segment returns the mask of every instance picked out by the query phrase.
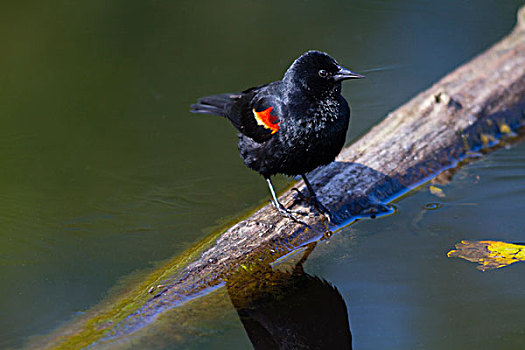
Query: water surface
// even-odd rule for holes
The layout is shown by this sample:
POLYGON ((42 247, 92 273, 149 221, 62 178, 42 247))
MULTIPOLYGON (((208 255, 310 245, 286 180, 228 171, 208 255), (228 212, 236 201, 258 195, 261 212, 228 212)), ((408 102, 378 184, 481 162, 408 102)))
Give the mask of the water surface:
MULTIPOLYGON (((345 83, 344 94, 352 107, 353 118, 348 141, 356 139, 393 109, 455 67, 465 62, 511 31, 520 1, 362 1, 229 2, 138 2, 32 3, 8 2, 2 5, 0 28, 3 53, 0 57, 0 159, 2 163, 0 201, 0 347, 19 347, 29 336, 46 333, 100 302, 119 279, 182 252, 220 224, 269 199, 263 178, 244 167, 238 156, 234 129, 220 118, 190 115, 188 105, 201 95, 238 90, 279 78, 294 58, 312 47, 329 52, 344 65, 369 77, 365 80, 345 83)), ((336 286, 347 305, 354 345, 358 349, 399 348, 476 348, 485 344, 512 349, 524 344, 522 265, 482 274, 467 262, 446 259, 446 251, 461 239, 497 239, 523 242, 523 228, 524 148, 520 144, 460 170, 451 184, 444 187, 446 198, 434 197, 425 189, 398 202, 398 214, 379 220, 361 222, 317 247, 305 264, 306 273, 327 279, 336 286), (441 203, 439 210, 425 210, 426 204, 441 203)), ((218 342, 241 349, 251 344, 232 306, 229 314, 199 329, 185 344, 194 348, 217 348, 218 342)), ((282 190, 291 180, 279 177, 275 184, 282 190)))

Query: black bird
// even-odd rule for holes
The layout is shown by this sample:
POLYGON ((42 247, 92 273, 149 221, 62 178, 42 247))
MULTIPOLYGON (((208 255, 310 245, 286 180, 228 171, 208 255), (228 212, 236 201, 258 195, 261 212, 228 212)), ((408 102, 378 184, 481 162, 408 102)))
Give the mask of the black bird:
POLYGON ((341 95, 341 81, 348 79, 356 79, 365 77, 340 66, 335 59, 322 52, 312 50, 305 53, 295 60, 285 73, 283 79, 248 89, 239 93, 218 94, 200 98, 197 103, 191 106, 192 112, 225 116, 240 133, 238 147, 244 163, 250 168, 260 173, 266 180, 270 189, 273 204, 280 213, 296 221, 292 211, 286 208, 279 202, 269 177, 278 173, 292 176, 301 175, 309 191, 309 196, 305 197, 297 190, 301 197, 313 203, 317 210, 325 213, 331 220, 331 214, 317 199, 314 191, 305 174, 322 165, 326 165, 333 161, 343 147, 350 118, 350 110, 346 101, 341 95))

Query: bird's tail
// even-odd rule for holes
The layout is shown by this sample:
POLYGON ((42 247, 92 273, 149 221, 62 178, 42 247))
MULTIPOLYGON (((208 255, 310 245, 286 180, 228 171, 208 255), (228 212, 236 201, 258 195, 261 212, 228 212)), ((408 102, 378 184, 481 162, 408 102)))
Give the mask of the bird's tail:
POLYGON ((203 97, 198 99, 198 103, 191 105, 191 112, 195 113, 199 113, 216 115, 225 116, 232 103, 239 98, 239 94, 219 94, 203 97))

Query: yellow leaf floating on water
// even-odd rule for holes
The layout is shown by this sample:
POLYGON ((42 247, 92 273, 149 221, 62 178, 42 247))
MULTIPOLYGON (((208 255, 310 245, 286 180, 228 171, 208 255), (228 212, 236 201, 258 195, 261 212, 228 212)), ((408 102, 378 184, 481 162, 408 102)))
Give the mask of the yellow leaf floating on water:
POLYGON ((444 191, 440 188, 436 186, 432 185, 430 186, 429 187, 430 193, 438 197, 443 198, 445 197, 445 195, 444 191))
POLYGON ((501 133, 506 134, 507 134, 511 132, 511 130, 509 125, 504 123, 500 123, 502 124, 499 124, 499 128, 501 133))
POLYGON ((480 137, 482 142, 484 146, 487 146, 492 143, 496 140, 494 136, 487 134, 481 134, 480 137))
POLYGON ((456 249, 448 252, 447 256, 461 258, 472 262, 476 262, 479 264, 478 269, 485 271, 504 267, 517 262, 525 261, 525 245, 515 244, 497 241, 463 241, 455 245, 456 249))

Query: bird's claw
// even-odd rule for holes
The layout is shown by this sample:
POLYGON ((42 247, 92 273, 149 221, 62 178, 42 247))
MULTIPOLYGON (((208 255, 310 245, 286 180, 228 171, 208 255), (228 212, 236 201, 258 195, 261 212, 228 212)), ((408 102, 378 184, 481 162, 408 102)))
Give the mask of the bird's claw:
POLYGON ((309 201, 309 197, 306 197, 298 188, 294 187, 291 190, 296 192, 299 198, 304 201, 308 202, 309 201))
POLYGON ((297 191, 296 192, 300 199, 315 207, 319 213, 324 214, 327 219, 329 224, 333 224, 334 222, 332 214, 322 203, 318 200, 316 195, 305 196, 298 188, 295 187, 291 189, 295 191, 297 191))
POLYGON ((271 203, 274 207, 279 213, 281 215, 290 219, 295 222, 303 225, 307 227, 311 227, 308 224, 301 220, 296 218, 293 214, 306 215, 306 216, 309 214, 298 210, 293 210, 285 208, 281 203, 275 203, 274 201, 270 200, 271 203))

